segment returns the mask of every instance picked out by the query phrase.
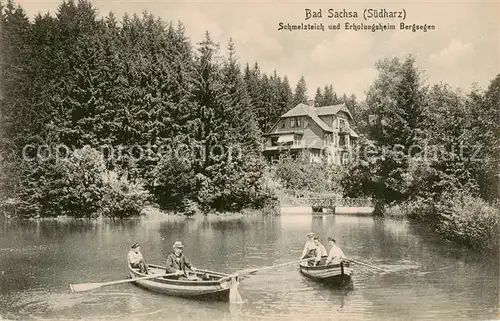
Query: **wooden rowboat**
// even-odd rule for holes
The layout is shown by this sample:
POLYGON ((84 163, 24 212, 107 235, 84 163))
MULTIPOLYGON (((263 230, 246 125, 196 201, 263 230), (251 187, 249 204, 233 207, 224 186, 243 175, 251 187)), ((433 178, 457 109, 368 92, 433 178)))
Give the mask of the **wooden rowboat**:
MULTIPOLYGON (((196 276, 199 280, 179 280, 167 277, 159 277, 154 279, 140 280, 133 283, 148 290, 173 296, 203 300, 211 300, 228 302, 229 300, 231 287, 238 287, 238 277, 222 273, 205 270, 197 270, 188 277, 196 276)), ((147 275, 139 272, 139 270, 129 266, 129 273, 131 278, 135 278, 144 277, 153 274, 163 275, 166 274, 164 266, 149 264, 148 266, 149 274, 147 275)))
POLYGON ((335 285, 347 285, 352 281, 351 277, 354 271, 353 268, 347 260, 339 264, 334 264, 315 266, 311 266, 307 265, 307 262, 302 262, 299 266, 300 273, 309 278, 319 282, 335 285))

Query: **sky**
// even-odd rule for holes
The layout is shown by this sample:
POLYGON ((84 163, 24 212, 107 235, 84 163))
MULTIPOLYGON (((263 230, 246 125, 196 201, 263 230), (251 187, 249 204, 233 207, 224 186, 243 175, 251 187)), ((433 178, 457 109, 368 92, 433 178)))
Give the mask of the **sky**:
MULTIPOLYGON (((318 86, 332 85, 337 93, 355 94, 360 100, 364 99, 366 91, 377 76, 376 61, 384 58, 405 57, 409 54, 413 55, 419 68, 424 72, 424 80, 426 84, 447 83, 453 87, 469 90, 473 83, 484 89, 500 71, 500 1, 467 2, 461 1, 431 1, 381 2, 353 1, 349 2, 245 1, 218 1, 116 0, 92 0, 100 16, 106 16, 110 11, 120 18, 126 13, 141 15, 144 9, 166 21, 182 21, 186 28, 186 33, 193 44, 201 40, 207 30, 220 45, 223 55, 230 37, 235 41, 237 58, 241 64, 258 62, 261 71, 269 74, 276 70, 280 76, 287 75, 293 89, 301 76, 305 78, 309 95, 313 99, 318 86), (374 32, 345 30, 343 25, 347 22, 359 24, 390 23, 396 26, 396 30, 374 32), (323 23, 325 30, 278 31, 279 22, 294 24, 307 23, 323 23), (362 19, 365 9, 405 12, 405 19, 391 18, 362 19), (434 25, 435 30, 413 32, 409 30, 400 30, 400 22, 407 24, 434 25), (357 13, 358 18, 328 18, 329 9, 339 12, 344 10, 357 13), (322 17, 305 20, 306 9, 317 12, 321 9, 322 17), (335 25, 340 22, 342 30, 328 30, 328 25, 335 25)), ((62 0, 17 0, 30 17, 39 12, 54 14, 62 0)))

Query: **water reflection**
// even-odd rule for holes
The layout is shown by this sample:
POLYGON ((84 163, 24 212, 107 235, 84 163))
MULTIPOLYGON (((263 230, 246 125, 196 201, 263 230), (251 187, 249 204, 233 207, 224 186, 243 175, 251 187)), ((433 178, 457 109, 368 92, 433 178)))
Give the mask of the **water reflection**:
POLYGON ((273 217, 232 215, 188 219, 170 216, 155 220, 136 219, 126 220, 76 221, 4 222, 0 239, 0 316, 12 319, 63 319, 68 318, 157 320, 178 316, 180 320, 252 320, 265 318, 294 320, 355 319, 373 320, 426 319, 493 319, 496 315, 499 299, 499 282, 498 259, 482 255, 442 240, 435 234, 412 222, 386 220, 369 217, 332 215, 318 216, 296 214, 273 217), (297 260, 309 231, 313 231, 324 239, 333 235, 347 256, 388 269, 392 273, 384 274, 356 265, 352 286, 338 289, 320 284, 302 276, 295 265, 260 272, 243 280, 240 288, 245 304, 238 306, 221 303, 200 302, 155 294, 128 283, 79 294, 68 294, 68 283, 109 281, 128 277, 125 258, 131 243, 139 242, 148 262, 162 264, 176 239, 185 243, 184 251, 195 266, 224 272, 232 272, 253 267, 261 267, 297 260))

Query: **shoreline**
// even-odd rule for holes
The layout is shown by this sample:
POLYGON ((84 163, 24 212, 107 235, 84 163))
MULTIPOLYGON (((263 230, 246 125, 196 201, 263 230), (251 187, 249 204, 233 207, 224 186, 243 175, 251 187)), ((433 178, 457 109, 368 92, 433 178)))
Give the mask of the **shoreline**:
POLYGON ((184 214, 164 211, 155 206, 150 205, 143 208, 138 216, 128 217, 110 217, 102 216, 90 218, 79 217, 75 217, 64 215, 53 217, 38 217, 22 218, 13 216, 11 217, 0 217, 0 221, 9 222, 67 222, 71 221, 94 222, 102 220, 112 220, 110 221, 118 220, 122 221, 147 220, 155 221, 165 219, 175 218, 176 219, 182 219, 201 218, 205 217, 210 218, 239 218, 251 215, 260 214, 267 216, 272 214, 263 214, 261 209, 254 209, 248 208, 238 212, 217 212, 199 213, 189 216, 184 214))

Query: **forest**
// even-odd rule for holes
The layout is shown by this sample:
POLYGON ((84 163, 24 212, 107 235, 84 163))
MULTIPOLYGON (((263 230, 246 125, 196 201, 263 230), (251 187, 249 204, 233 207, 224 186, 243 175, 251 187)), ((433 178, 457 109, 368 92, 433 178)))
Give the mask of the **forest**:
MULTIPOLYGON (((165 210, 188 214, 213 211, 228 212, 276 205, 277 198, 267 182, 268 165, 262 156, 261 134, 268 131, 280 116, 300 102, 307 103, 307 85, 303 76, 293 89, 286 75, 261 72, 258 62, 239 64, 234 43, 230 38, 223 48, 206 33, 203 41, 193 45, 187 37, 182 22, 165 22, 149 13, 126 15, 119 19, 111 13, 99 19, 92 3, 86 0, 61 2, 54 16, 37 14, 31 21, 21 7, 10 1, 1 7, 1 57, 2 75, 0 103, 0 170, 1 199, 18 199, 16 215, 22 218, 66 215, 87 218, 100 216, 121 217, 137 216, 146 203, 155 203, 165 210)), ((318 107, 344 102, 354 116, 353 126, 362 140, 352 152, 350 165, 342 170, 315 165, 293 164, 286 158, 278 165, 279 180, 294 179, 291 188, 323 192, 333 189, 347 197, 371 197, 377 202, 376 211, 382 215, 403 215, 423 221, 448 238, 483 248, 498 247, 499 216, 500 74, 493 78, 485 90, 473 85, 467 93, 444 84, 427 85, 414 59, 410 56, 405 59, 387 58, 376 62, 378 77, 369 87, 364 101, 358 102, 354 95, 338 95, 330 84, 318 89, 314 98, 318 107), (309 180, 328 176, 329 183, 316 184, 309 180)))
MULTIPOLYGON (((119 21, 111 12, 105 18, 98 18, 96 9, 89 0, 71 1, 61 2, 55 16, 38 14, 30 21, 23 9, 12 1, 1 7, 2 71, 3 75, 1 105, 1 177, 2 199, 17 199, 16 215, 20 217, 47 217, 63 215, 89 218, 99 216, 125 217, 137 215, 145 203, 156 203, 163 209, 189 214, 199 211, 238 211, 245 207, 261 208, 277 201, 263 179, 266 164, 261 154, 261 133, 269 130, 279 116, 300 102, 307 102, 307 87, 303 76, 293 91, 286 76, 262 73, 257 62, 242 67, 236 59, 236 49, 232 40, 223 48, 212 40, 208 31, 200 43, 192 44, 186 36, 182 22, 165 22, 149 13, 126 15, 119 21)), ((325 104, 339 101, 331 85, 324 88, 324 94, 318 89, 319 96, 325 104)), ((355 98, 344 96, 346 102, 355 98)))

